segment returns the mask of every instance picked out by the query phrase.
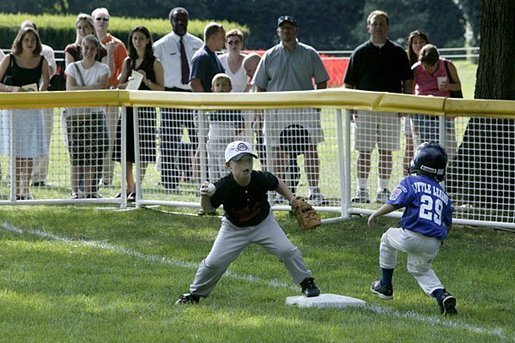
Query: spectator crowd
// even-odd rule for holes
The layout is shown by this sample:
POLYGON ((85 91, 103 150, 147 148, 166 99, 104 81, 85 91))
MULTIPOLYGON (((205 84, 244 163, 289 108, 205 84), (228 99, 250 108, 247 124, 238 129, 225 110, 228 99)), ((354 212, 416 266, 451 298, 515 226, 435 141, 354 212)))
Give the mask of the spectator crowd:
MULTIPOLYGON (((297 190, 301 176, 300 157, 308 187, 308 201, 319 206, 328 203, 320 186, 320 161, 318 146, 324 139, 319 109, 223 110, 209 112, 205 119, 199 117, 197 111, 185 109, 141 107, 137 109, 127 108, 124 129, 118 107, 65 109, 61 122, 62 132, 70 157, 70 195, 72 199, 101 197, 99 187, 112 185, 114 164, 126 159, 126 194, 116 194, 130 201, 136 199, 135 171, 136 159, 139 155, 139 175, 143 179, 149 163, 157 163, 162 187, 169 192, 177 192, 183 179, 200 184, 204 177, 215 181, 228 173, 223 164, 225 146, 231 141, 240 140, 255 142, 257 156, 271 161, 265 168, 272 169, 294 194, 297 190), (199 137, 199 120, 206 120, 208 135, 204 138, 199 137), (206 171, 200 168, 203 150, 209 163, 206 171), (125 152, 120 151, 122 135, 126 137, 125 152), (137 124, 139 132, 136 136, 133 129, 137 124), (198 144, 207 141, 204 148, 198 144)), ((188 33, 189 12, 184 8, 176 7, 169 12, 171 32, 153 43, 151 31, 142 25, 132 28, 126 44, 109 33, 110 14, 106 8, 97 8, 91 14, 79 13, 75 22, 76 39, 65 47, 65 68, 66 90, 118 89, 176 92, 270 92, 307 91, 326 88, 330 77, 319 54, 314 48, 298 40, 300 25, 292 15, 278 17, 276 31, 279 42, 263 54, 243 54, 244 34, 236 28, 227 30, 221 24, 213 22, 205 26, 203 40, 188 33)), ((456 68, 452 63, 440 57, 437 49, 422 31, 410 33, 407 50, 388 39, 389 15, 382 11, 373 11, 367 19, 367 28, 371 38, 353 51, 343 82, 346 88, 422 95, 450 96, 450 92, 459 91, 461 87, 456 68)), ((439 127, 434 118, 421 114, 410 114, 400 118, 397 113, 381 113, 361 110, 353 112, 353 123, 355 127, 354 148, 358 151, 357 170, 357 193, 352 202, 370 203, 368 179, 371 168, 371 153, 378 148, 378 179, 376 202, 385 203, 390 196, 389 181, 392 170, 392 152, 400 149, 399 137, 402 126, 406 136, 405 170, 412 157, 413 147, 424 141, 437 141, 439 127)), ((53 125, 53 110, 31 109, 1 112, 0 121, 0 153, 7 154, 13 150, 16 160, 16 177, 12 184, 18 200, 32 199, 30 187, 47 187, 49 148, 53 125), (12 119, 21 111, 25 121, 12 119), (13 135, 24 138, 23 142, 11 139, 13 135)), ((0 55, 0 92, 47 91, 57 70, 53 49, 42 43, 35 23, 24 21, 8 55, 0 55)), ((449 118, 446 128, 449 141, 445 147, 451 159, 455 149, 453 120, 449 118)), ((280 203, 287 201, 278 193, 273 201, 280 203)))
MULTIPOLYGON (((168 193, 178 192, 184 178, 200 186, 202 213, 210 214, 223 204, 225 213, 220 232, 210 253, 201 263, 189 292, 179 297, 178 304, 196 303, 211 292, 228 267, 250 243, 258 243, 280 259, 306 297, 317 297, 320 292, 298 249, 289 240, 271 214, 267 191, 273 191, 275 204, 290 203, 296 198, 302 171, 308 184, 307 202, 321 207, 328 202, 320 186, 320 165, 319 146, 324 140, 320 108, 250 110, 228 109, 209 111, 205 117, 193 110, 176 108, 127 107, 123 116, 117 106, 64 109, 61 125, 70 163, 70 195, 71 199, 100 198, 99 187, 112 185, 114 163, 126 162, 126 192, 115 195, 134 202, 137 196, 135 173, 143 180, 149 163, 159 163, 161 185, 168 193), (253 159, 264 158, 263 171, 253 171, 253 159), (208 127, 207 137, 199 137, 202 127, 208 127)), ((126 44, 109 33, 110 14, 106 8, 97 8, 90 14, 80 13, 76 20, 76 39, 64 48, 66 90, 127 89, 150 91, 205 93, 313 91, 326 88, 330 77, 318 52, 313 47, 299 41, 300 25, 292 15, 282 15, 277 19, 276 32, 279 42, 262 55, 243 54, 244 36, 238 29, 228 30, 214 21, 205 26, 203 40, 188 33, 189 12, 178 6, 169 12, 171 32, 155 42, 146 26, 136 26, 131 30, 126 44)), ((445 126, 433 117, 417 113, 401 116, 395 113, 359 110, 353 111, 354 147, 357 151, 357 193, 352 203, 370 203, 369 179, 374 149, 378 150, 376 202, 384 204, 369 219, 369 226, 376 226, 379 217, 405 206, 400 228, 391 228, 381 237, 380 254, 381 278, 371 284, 370 291, 384 299, 393 299, 393 276, 399 250, 408 254, 408 269, 426 294, 435 298, 442 314, 456 315, 456 298, 449 293, 432 269, 431 264, 452 225, 452 202, 441 186, 447 165, 457 149, 453 118, 446 118, 445 126), (401 148, 399 138, 403 126, 406 140, 405 163, 407 177, 391 192, 389 183, 393 167, 393 152, 401 148), (445 130, 444 149, 438 143, 441 129, 445 130)), ((345 87, 360 90, 448 97, 460 92, 461 86, 456 66, 439 56, 438 50, 422 31, 411 32, 406 50, 389 39, 389 15, 376 9, 368 16, 366 24, 371 38, 353 50, 343 82, 345 87)), ((35 109, 4 110, 0 117, 0 153, 15 157, 15 176, 9 182, 18 201, 33 199, 29 188, 47 186, 49 148, 53 124, 53 110, 35 109)), ((52 48, 42 43, 35 22, 23 21, 8 55, 0 56, 0 92, 46 91, 57 68, 52 48)))

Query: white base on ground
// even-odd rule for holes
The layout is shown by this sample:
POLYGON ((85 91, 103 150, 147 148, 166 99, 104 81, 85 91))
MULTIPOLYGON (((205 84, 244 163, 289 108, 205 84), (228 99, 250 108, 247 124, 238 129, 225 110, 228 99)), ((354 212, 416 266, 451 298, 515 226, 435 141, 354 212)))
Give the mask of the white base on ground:
POLYGON ((328 294, 321 294, 317 297, 295 296, 291 296, 286 298, 286 305, 296 305, 300 307, 306 307, 329 308, 337 308, 361 306, 365 306, 366 302, 360 299, 350 297, 341 295, 326 293, 328 294))

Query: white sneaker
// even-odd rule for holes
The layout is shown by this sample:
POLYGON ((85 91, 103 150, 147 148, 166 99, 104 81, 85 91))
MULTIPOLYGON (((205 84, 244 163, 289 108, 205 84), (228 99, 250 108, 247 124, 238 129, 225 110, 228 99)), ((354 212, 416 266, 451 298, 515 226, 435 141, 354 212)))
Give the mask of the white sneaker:
POLYGON ((356 196, 357 197, 352 198, 351 201, 353 203, 370 203, 368 189, 358 188, 358 190, 356 196))
POLYGON ((383 189, 377 193, 376 202, 379 203, 383 203, 383 204, 387 202, 390 196, 390 191, 387 189, 383 189))
POLYGON ((328 202, 323 195, 324 194, 318 193, 314 193, 316 194, 310 194, 308 201, 312 206, 322 206, 327 204, 328 202))

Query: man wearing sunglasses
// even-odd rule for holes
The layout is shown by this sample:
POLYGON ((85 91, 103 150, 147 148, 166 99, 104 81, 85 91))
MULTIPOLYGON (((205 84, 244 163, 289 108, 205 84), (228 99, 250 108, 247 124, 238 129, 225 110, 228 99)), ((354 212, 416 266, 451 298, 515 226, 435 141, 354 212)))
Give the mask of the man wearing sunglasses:
MULTIPOLYGON (((116 88, 118 84, 118 79, 120 75, 124 61, 127 56, 127 51, 124 42, 108 33, 110 18, 109 11, 105 8, 96 8, 91 15, 93 19, 96 33, 101 42, 105 47, 108 53, 108 64, 111 71, 111 75, 109 81, 110 88, 116 88)), ((101 184, 109 186, 112 182, 114 166, 114 162, 112 158, 116 136, 116 128, 119 114, 118 107, 107 107, 106 112, 106 128, 108 136, 108 146, 107 153, 103 161, 102 174, 98 176, 101 177, 101 184)))

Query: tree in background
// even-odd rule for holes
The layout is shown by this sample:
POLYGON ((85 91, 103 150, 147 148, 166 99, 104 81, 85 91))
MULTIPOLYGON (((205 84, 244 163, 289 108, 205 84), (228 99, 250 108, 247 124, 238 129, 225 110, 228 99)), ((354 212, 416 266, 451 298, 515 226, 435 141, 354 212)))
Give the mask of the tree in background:
POLYGON ((339 50, 352 48, 351 32, 356 22, 362 15, 362 1, 320 0, 313 0, 305 1, 294 0, 278 2, 274 0, 210 0, 208 6, 210 14, 216 19, 223 18, 248 25, 251 33, 246 42, 246 47, 254 49, 267 49, 278 43, 276 31, 278 17, 282 15, 291 15, 295 17, 299 26, 299 39, 305 43, 313 46, 318 50, 339 50))
POLYGON ((70 1, 66 0, 26 0, 24 1, 2 1, 0 4, 0 12, 11 13, 29 13, 33 14, 50 13, 57 13, 68 14, 69 4, 70 1))
POLYGON ((479 43, 480 39, 480 20, 481 14, 480 5, 480 1, 474 0, 454 0, 462 12, 465 20, 465 47, 477 47, 479 43))
MULTIPOLYGON (((449 185, 450 191, 458 195, 460 200, 475 207, 494 210, 496 215, 504 215, 512 219, 515 213, 515 121, 510 119, 486 118, 473 117, 469 120, 462 143, 449 171, 450 180, 449 185)), ((515 100, 515 26, 512 21, 515 16, 515 0, 481 0, 481 33, 480 54, 475 93, 475 99, 486 99, 515 100)))
POLYGON ((112 15, 120 17, 159 18, 163 19, 167 17, 171 7, 182 6, 188 9, 191 18, 205 20, 227 20, 247 25, 251 33, 246 38, 246 47, 250 49, 267 49, 277 42, 275 31, 277 18, 281 15, 288 14, 296 17, 300 27, 300 40, 315 47, 319 50, 351 50, 368 38, 365 25, 365 19, 369 12, 375 9, 384 9, 391 15, 392 21, 389 34, 393 40, 404 40, 413 29, 422 29, 430 35, 432 41, 441 47, 462 47, 464 42, 465 24, 474 22, 464 20, 463 12, 477 0, 294 0, 286 0, 279 2, 271 0, 182 0, 171 2, 167 0, 147 0, 143 2, 130 0, 26 0, 22 1, 0 1, 0 12, 14 13, 23 12, 34 14, 46 13, 75 15, 80 12, 90 13, 95 7, 106 7, 112 15), (458 6, 456 2, 464 5, 458 6))
POLYGON ((515 100, 515 27, 514 23, 515 13, 515 1, 511 0, 481 0, 481 40, 480 47, 481 53, 478 67, 475 94, 475 98, 480 99, 492 99, 515 100))
POLYGON ((416 30, 420 30, 427 33, 432 43, 439 47, 464 47, 465 21, 463 17, 463 13, 459 6, 452 0, 407 0, 401 1, 379 0, 366 0, 363 6, 363 12, 362 17, 352 32, 352 36, 359 38, 355 45, 359 44, 368 39, 369 35, 366 29, 366 19, 370 12, 377 9, 386 11, 390 17, 390 23, 389 38, 397 42, 403 46, 407 43, 407 38, 410 32, 416 30))

